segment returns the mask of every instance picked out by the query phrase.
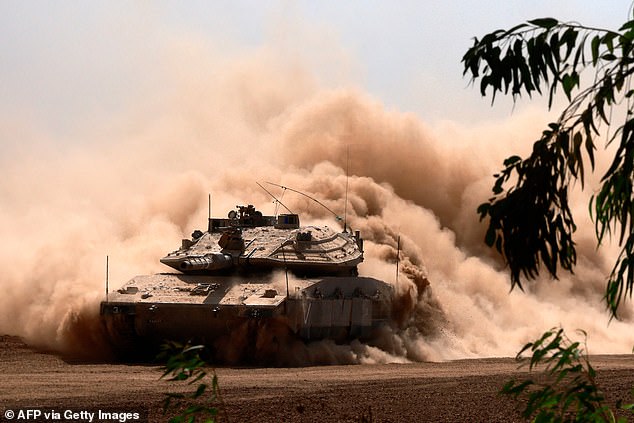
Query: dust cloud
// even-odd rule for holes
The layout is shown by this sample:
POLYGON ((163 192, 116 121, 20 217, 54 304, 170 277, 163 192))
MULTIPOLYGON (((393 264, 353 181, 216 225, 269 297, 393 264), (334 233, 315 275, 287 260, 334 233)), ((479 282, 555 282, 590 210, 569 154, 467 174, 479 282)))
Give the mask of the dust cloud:
MULTIPOLYGON (((66 353, 93 355, 106 349, 97 314, 105 291, 105 259, 109 255, 109 281, 113 289, 138 274, 167 271, 157 260, 206 223, 208 191, 213 195, 213 214, 220 217, 237 204, 251 203, 267 214, 275 207, 255 182, 270 181, 305 191, 342 215, 346 209, 348 224, 365 238, 366 256, 359 273, 394 283, 397 292, 395 322, 370 343, 339 345, 326 341, 306 345, 293 343, 284 364, 397 362, 514 355, 522 345, 552 326, 587 330, 591 353, 628 353, 634 344, 631 303, 622 308, 623 321, 609 321, 601 297, 613 257, 612 248, 596 250, 591 223, 585 217, 587 196, 577 192, 579 264, 575 275, 564 275, 556 282, 545 277, 526 286, 528 292, 509 291, 509 280, 500 260, 483 246, 484 225, 480 223, 474 209, 490 195, 491 176, 507 154, 526 150, 547 119, 539 112, 528 109, 503 121, 467 128, 453 122, 426 124, 420 117, 383 107, 377 100, 354 88, 323 89, 301 64, 289 63, 265 48, 233 59, 221 59, 189 50, 174 55, 174 68, 162 69, 163 89, 131 106, 122 116, 106 116, 84 125, 71 141, 57 138, 27 119, 0 123, 0 138, 13 140, 8 155, 1 159, 4 177, 0 181, 1 269, 0 334, 19 335, 32 345, 66 353), (399 236, 401 273, 396 280, 395 266, 399 236), (344 203, 346 183, 349 189, 347 211, 344 203)), ((303 224, 318 222, 337 225, 328 212, 303 197, 273 190, 290 209, 301 214, 303 224)))

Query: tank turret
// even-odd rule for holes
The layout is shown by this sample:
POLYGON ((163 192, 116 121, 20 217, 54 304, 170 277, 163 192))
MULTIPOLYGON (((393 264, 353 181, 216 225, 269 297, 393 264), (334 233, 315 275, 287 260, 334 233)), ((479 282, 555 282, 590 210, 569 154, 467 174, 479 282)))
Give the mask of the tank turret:
POLYGON ((328 227, 309 226, 300 228, 298 214, 282 214, 278 216, 265 216, 251 205, 239 206, 229 212, 227 218, 210 218, 207 232, 195 231, 191 239, 183 240, 181 247, 161 259, 162 263, 182 272, 187 273, 207 274, 226 273, 233 271, 254 272, 265 272, 277 268, 284 268, 300 275, 357 275, 357 265, 363 261, 362 241, 359 231, 353 234, 346 231, 336 232, 328 227))

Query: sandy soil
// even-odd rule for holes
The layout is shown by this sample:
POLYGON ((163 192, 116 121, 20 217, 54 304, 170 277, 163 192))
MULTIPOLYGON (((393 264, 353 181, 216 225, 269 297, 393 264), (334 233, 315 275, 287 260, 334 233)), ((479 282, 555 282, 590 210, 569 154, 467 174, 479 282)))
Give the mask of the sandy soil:
MULTIPOLYGON (((298 368, 218 368, 217 372, 228 415, 233 422, 275 422, 290 421, 323 422, 367 421, 390 422, 505 422, 522 421, 514 405, 496 394, 509 377, 522 375, 514 360, 509 358, 476 359, 439 363, 333 366, 298 368)), ((131 365, 100 363, 78 363, 29 348, 16 337, 0 337, 0 414, 9 409, 16 411, 29 407, 60 412, 104 409, 117 412, 140 412, 151 421, 166 421, 167 417, 161 413, 161 405, 166 392, 190 392, 194 390, 160 380, 160 367, 151 365, 131 365)), ((634 358, 630 356, 595 356, 593 362, 598 371, 598 378, 612 404, 620 399, 629 400, 634 381, 634 358)))

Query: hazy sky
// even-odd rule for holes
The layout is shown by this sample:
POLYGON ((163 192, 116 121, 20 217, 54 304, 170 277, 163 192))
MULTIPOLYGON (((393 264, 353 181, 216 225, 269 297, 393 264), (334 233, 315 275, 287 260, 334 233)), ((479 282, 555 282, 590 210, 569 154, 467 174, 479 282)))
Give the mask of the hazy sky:
POLYGON ((171 59, 167 51, 187 39, 204 46, 195 53, 204 56, 207 52, 226 57, 245 54, 261 48, 271 48, 308 68, 327 87, 352 86, 369 93, 391 109, 415 113, 425 121, 447 119, 470 123, 511 113, 509 104, 502 104, 492 110, 462 76, 461 58, 473 37, 535 17, 552 16, 602 27, 616 28, 626 20, 630 2, 621 0, 583 1, 546 0, 380 1, 159 1, 134 2, 114 1, 8 1, 0 2, 0 118, 6 122, 19 118, 43 126, 45 130, 63 135, 91 117, 117 113, 129 106, 129 99, 147 95, 162 80, 158 75, 171 59))

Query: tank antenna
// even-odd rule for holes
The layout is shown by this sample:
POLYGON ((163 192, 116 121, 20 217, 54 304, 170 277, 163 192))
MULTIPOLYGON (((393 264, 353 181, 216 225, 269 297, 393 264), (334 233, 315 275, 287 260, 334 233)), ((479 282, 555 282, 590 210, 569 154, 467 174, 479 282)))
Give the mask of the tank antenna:
POLYGON ((348 231, 347 230, 347 216, 348 198, 348 194, 349 172, 349 146, 347 146, 346 151, 346 183, 345 194, 344 215, 344 232, 348 231))
MULTIPOLYGON (((255 183, 261 188, 275 200, 276 204, 282 205, 290 214, 295 214, 287 207, 277 198, 270 192, 265 188, 258 182, 255 183)), ((275 213, 277 216, 277 205, 276 208, 276 213, 275 213)))
POLYGON ((109 257, 107 254, 106 259, 106 303, 108 303, 109 288, 108 283, 109 285, 109 257))
POLYGON ((211 219, 211 193, 209 193, 208 196, 208 219, 211 219))
POLYGON ((285 273, 286 283, 286 298, 288 302, 289 296, 289 288, 288 273, 288 269, 285 256, 284 248, 284 244, 282 244, 281 247, 281 249, 283 257, 285 273))
POLYGON ((334 215, 337 221, 342 221, 343 219, 333 211, 321 202, 318 200, 314 198, 309 195, 297 190, 278 184, 270 182, 265 182, 268 184, 276 186, 282 188, 282 189, 291 191, 297 193, 306 197, 312 200, 323 207, 332 214, 334 215))
POLYGON ((398 284, 399 269, 400 253, 400 234, 397 238, 397 248, 396 267, 396 284, 398 284))

